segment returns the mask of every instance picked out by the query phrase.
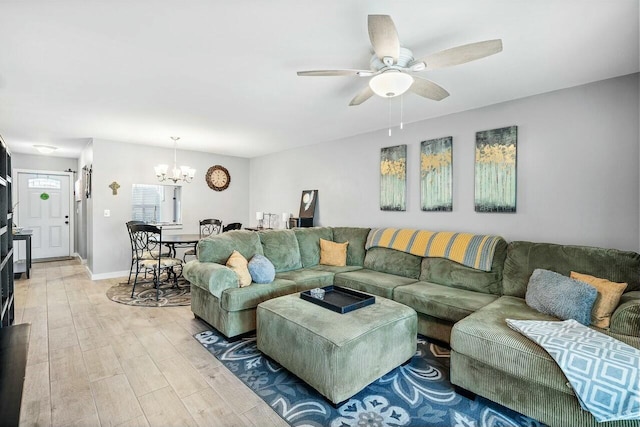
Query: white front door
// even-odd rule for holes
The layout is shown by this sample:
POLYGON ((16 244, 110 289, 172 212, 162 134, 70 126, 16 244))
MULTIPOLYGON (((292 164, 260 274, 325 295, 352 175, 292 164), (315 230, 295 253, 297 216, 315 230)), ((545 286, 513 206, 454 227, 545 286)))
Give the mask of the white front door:
POLYGON ((70 176, 62 174, 18 172, 18 226, 33 230, 32 239, 32 255, 33 259, 70 256, 70 233, 71 229, 70 220, 70 176))

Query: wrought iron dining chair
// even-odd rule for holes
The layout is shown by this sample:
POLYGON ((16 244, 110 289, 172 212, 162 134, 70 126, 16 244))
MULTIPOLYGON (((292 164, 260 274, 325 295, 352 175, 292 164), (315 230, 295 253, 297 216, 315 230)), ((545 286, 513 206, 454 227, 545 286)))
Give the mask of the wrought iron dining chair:
POLYGON ((133 273, 134 268, 136 264, 136 257, 134 243, 130 226, 138 224, 144 224, 144 221, 131 220, 131 221, 126 222, 126 225, 130 241, 131 247, 131 263, 129 276, 127 284, 130 284, 131 277, 133 273))
MULTIPOLYGON (((132 274, 136 265, 136 256, 134 243, 130 226, 140 224, 145 224, 145 221, 133 220, 130 221, 126 222, 127 231, 130 239, 131 249, 131 262, 130 271, 127 283, 130 284, 132 274)), ((168 248, 161 248, 160 252, 161 256, 166 257, 170 256, 170 252, 168 248)), ((143 254, 143 258, 152 259, 154 258, 154 254, 149 253, 143 254)))
POLYGON ((234 222, 235 223, 230 223, 224 226, 222 232, 226 232, 232 230, 240 230, 242 227, 242 223, 234 222))
MULTIPOLYGON (((222 222, 217 219, 204 219, 199 221, 199 233, 200 239, 213 235, 222 233, 222 222)), ((197 246, 198 245, 186 250, 182 259, 186 262, 186 256, 197 256, 197 246)))
POLYGON ((173 280, 174 286, 177 286, 177 280, 182 271, 182 260, 176 258, 166 257, 161 255, 163 246, 162 239, 162 229, 153 225, 143 224, 132 224, 130 228, 133 245, 135 251, 136 263, 136 273, 131 296, 133 298, 139 275, 141 272, 153 274, 153 282, 156 289, 156 300, 159 300, 160 279, 163 272, 167 274, 167 280, 173 280))

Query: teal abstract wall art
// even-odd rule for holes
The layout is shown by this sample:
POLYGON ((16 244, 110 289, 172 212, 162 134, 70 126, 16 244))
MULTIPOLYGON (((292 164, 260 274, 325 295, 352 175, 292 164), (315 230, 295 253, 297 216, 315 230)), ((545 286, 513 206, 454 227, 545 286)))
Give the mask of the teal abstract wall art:
POLYGON ((426 211, 452 211, 452 141, 452 137, 445 137, 421 142, 420 161, 421 210, 426 211))
POLYGON ((489 212, 516 213, 516 192, 517 126, 502 128, 478 132, 476 134, 475 161, 475 212, 489 212))
POLYGON ((406 159, 407 145, 398 145, 400 146, 386 147, 381 149, 380 172, 380 206, 381 210, 396 211, 406 211, 406 159))

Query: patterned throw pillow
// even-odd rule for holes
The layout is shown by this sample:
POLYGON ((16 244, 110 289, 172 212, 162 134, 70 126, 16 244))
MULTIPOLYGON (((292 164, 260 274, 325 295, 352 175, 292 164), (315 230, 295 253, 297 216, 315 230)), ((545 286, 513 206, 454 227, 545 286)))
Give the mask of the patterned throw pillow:
POLYGON ((598 294, 591 313, 591 322, 594 326, 605 329, 609 327, 611 315, 618 305, 621 297, 628 284, 615 282, 585 274, 579 273, 572 271, 571 278, 588 284, 596 288, 598 294))
POLYGON ((540 312, 554 316, 563 320, 573 319, 586 326, 590 326, 591 316, 591 311, 598 293, 596 289, 592 286, 551 271, 540 269, 535 269, 528 283, 526 295, 526 304, 540 312))
POLYGON ((238 277, 239 287, 243 287, 251 285, 252 278, 249 272, 248 267, 248 262, 244 256, 238 252, 239 251, 234 250, 229 258, 226 263, 226 266, 232 269, 236 273, 238 277))
POLYGON ((339 266, 346 266, 346 263, 348 242, 341 243, 337 243, 320 238, 320 265, 339 266))
POLYGON ((251 259, 248 264, 249 273, 254 282, 260 284, 267 284, 272 282, 275 278, 275 268, 273 264, 269 259, 262 255, 256 253, 251 259))

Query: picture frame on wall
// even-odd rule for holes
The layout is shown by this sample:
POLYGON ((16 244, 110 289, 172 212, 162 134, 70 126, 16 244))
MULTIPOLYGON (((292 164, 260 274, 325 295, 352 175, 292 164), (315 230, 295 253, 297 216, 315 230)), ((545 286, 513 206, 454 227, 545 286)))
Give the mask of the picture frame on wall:
POLYGON ((314 218, 317 201, 318 194, 318 190, 304 190, 302 192, 299 213, 299 218, 314 218))
POLYGON ((499 213, 516 213, 517 181, 517 126, 508 127, 476 132, 475 161, 475 170, 474 203, 476 212, 499 213))
POLYGON ((422 211, 437 212, 437 211, 450 212, 453 210, 453 188, 452 173, 453 167, 452 144, 452 136, 440 138, 420 142, 420 189, 421 195, 420 202, 422 211))
POLYGON ((397 146, 381 148, 380 169, 380 209, 384 211, 406 211, 406 167, 407 145, 399 145, 397 146))

